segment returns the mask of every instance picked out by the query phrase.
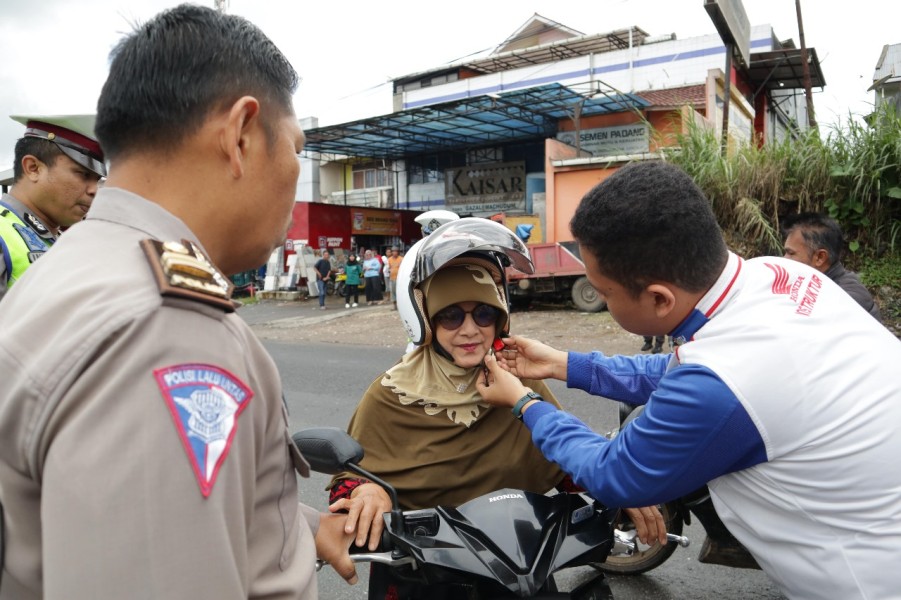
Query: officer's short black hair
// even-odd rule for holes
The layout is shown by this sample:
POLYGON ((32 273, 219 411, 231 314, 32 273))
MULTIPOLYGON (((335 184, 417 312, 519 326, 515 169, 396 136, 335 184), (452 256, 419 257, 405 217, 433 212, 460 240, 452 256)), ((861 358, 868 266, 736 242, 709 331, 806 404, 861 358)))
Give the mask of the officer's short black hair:
POLYGON ((274 120, 292 112, 292 97, 298 83, 297 73, 275 44, 257 27, 242 17, 220 13, 208 7, 183 4, 161 13, 122 40, 112 51, 110 73, 98 100, 95 132, 107 156, 110 160, 130 152, 151 149, 158 152, 174 147, 198 130, 213 111, 226 108, 245 95, 255 96, 261 103, 261 122, 274 141, 274 120))
POLYGON ((728 250, 708 200, 689 175, 677 166, 660 161, 642 161, 626 165, 597 185, 584 196, 570 223, 572 234, 584 251, 591 252, 605 276, 619 283, 636 296, 648 285, 657 282, 672 283, 689 292, 704 292, 715 282, 727 262, 728 250))
POLYGON ((47 140, 33 137, 22 137, 17 142, 14 149, 14 164, 13 168, 14 182, 19 182, 24 175, 22 165, 22 161, 25 156, 29 155, 33 156, 48 166, 53 166, 58 158, 63 155, 62 151, 53 143, 47 140))
POLYGON ((799 230, 810 255, 823 248, 827 253, 830 266, 840 261, 844 245, 844 236, 841 228, 837 221, 821 213, 805 212, 787 217, 783 222, 783 239, 787 238, 794 230, 799 230))

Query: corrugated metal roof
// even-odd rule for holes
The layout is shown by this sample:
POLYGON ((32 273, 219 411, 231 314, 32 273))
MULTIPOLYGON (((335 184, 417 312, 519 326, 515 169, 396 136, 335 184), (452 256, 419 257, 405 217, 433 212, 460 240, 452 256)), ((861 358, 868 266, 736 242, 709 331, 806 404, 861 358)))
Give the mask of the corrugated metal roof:
POLYGON ((873 76, 873 81, 883 84, 901 80, 901 44, 893 44, 884 46, 873 76))
MULTIPOLYGON (((804 89, 803 66, 800 49, 782 49, 752 53, 748 69, 750 81, 758 87, 758 91, 764 89, 804 89)), ((815 48, 807 48, 809 74, 811 81, 811 87, 824 87, 826 83, 822 73, 815 48)))
POLYGON ((474 148, 533 138, 552 137, 556 134, 558 120, 573 117, 574 108, 581 103, 581 117, 646 108, 650 103, 636 94, 601 93, 589 98, 559 83, 554 83, 521 90, 472 97, 457 101, 422 107, 337 125, 307 130, 304 154, 315 153, 342 156, 395 159, 435 152, 474 148))
POLYGON ((505 51, 487 56, 461 60, 441 67, 407 75, 394 79, 395 87, 423 78, 428 74, 467 69, 483 74, 500 72, 518 68, 551 63, 570 58, 614 51, 629 48, 631 34, 631 45, 635 47, 640 46, 649 35, 638 26, 604 33, 581 35, 536 46, 505 51))
POLYGON ((703 83, 699 85, 685 86, 674 88, 663 89, 638 92, 639 95, 646 100, 655 108, 677 108, 685 105, 689 105, 693 107, 703 107, 706 103, 706 87, 703 83))
POLYGON ((626 49, 630 44, 630 32, 632 38, 631 45, 640 46, 649 35, 640 28, 634 27, 630 29, 621 29, 610 32, 580 36, 528 48, 512 50, 465 62, 461 64, 480 73, 491 73, 558 61, 574 57, 626 49))

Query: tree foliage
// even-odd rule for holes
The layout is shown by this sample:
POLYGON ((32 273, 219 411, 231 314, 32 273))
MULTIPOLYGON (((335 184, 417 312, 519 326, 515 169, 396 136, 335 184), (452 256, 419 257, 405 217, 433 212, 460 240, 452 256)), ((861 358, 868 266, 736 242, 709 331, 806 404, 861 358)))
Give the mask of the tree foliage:
POLYGON ((839 123, 824 137, 815 129, 783 142, 762 144, 750 143, 733 148, 724 156, 717 133, 694 122, 688 124, 676 147, 665 150, 665 158, 683 167, 707 194, 715 213, 733 248, 745 256, 781 253, 780 223, 787 215, 808 211, 825 212, 837 220, 844 230, 852 262, 859 263, 864 259, 901 255, 901 117, 889 105, 870 117, 869 124, 849 117, 847 123, 839 123))

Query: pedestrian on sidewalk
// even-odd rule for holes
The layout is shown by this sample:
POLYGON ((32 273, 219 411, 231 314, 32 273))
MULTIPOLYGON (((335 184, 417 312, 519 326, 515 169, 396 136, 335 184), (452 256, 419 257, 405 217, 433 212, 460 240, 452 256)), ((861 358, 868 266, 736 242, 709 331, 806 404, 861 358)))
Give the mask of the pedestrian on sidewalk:
POLYGON ((382 266, 380 261, 374 254, 372 250, 366 250, 364 257, 363 268, 363 272, 365 284, 365 292, 368 305, 378 304, 383 300, 381 278, 381 270, 382 266))
POLYGON ((361 281, 362 271, 362 267, 355 254, 351 253, 349 256, 344 268, 345 280, 345 286, 344 290, 345 296, 345 308, 358 307, 359 289, 361 281), (353 297, 353 305, 350 304, 351 294, 353 297))
POLYGON ((388 255, 391 252, 386 250, 386 255, 377 255, 381 264, 381 276, 380 280, 383 296, 386 295, 390 297, 389 272, 390 272, 388 260, 388 255))
POLYGON ((389 271, 389 289, 390 297, 394 310, 397 310, 397 292, 396 288, 397 284, 397 279, 403 257, 400 253, 398 246, 392 246, 387 259, 389 271))
POLYGON ((319 308, 322 310, 326 309, 325 303, 326 289, 327 283, 333 272, 331 263, 329 259, 330 255, 327 250, 323 250, 321 258, 313 265, 316 272, 318 291, 319 308))

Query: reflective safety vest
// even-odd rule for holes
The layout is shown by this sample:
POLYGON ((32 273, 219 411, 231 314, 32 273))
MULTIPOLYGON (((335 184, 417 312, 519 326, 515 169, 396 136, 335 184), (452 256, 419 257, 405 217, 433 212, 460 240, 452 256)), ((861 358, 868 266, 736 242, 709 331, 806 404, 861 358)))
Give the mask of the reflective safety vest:
POLYGON ((50 245, 25 223, 16 213, 4 206, 0 206, 0 248, 6 269, 7 279, 7 287, 11 287, 16 280, 22 276, 29 266, 49 249, 50 245))

